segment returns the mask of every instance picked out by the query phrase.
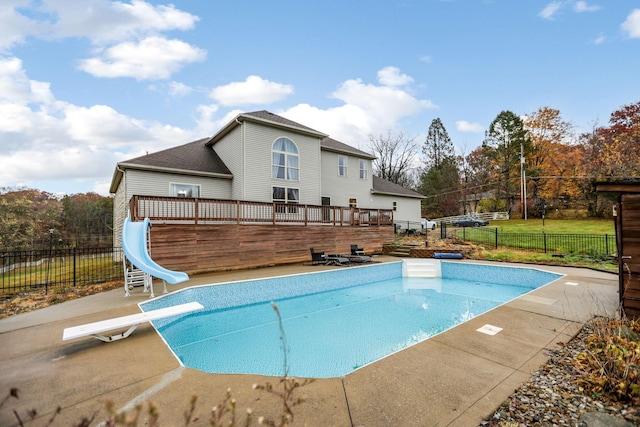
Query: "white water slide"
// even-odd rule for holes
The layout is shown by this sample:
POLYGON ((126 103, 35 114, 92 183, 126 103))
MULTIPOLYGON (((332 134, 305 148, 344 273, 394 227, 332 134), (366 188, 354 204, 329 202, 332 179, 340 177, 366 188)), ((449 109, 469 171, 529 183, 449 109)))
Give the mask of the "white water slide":
MULTIPOLYGON (((165 282, 165 293, 166 291, 166 283, 175 284, 189 280, 189 276, 185 273, 170 270, 161 266, 151 259, 148 249, 147 242, 148 233, 151 226, 150 218, 146 218, 142 222, 132 222, 130 218, 126 218, 123 225, 122 234, 122 245, 123 251, 127 259, 136 267, 151 276, 161 279, 165 282)), ((153 287, 151 287, 151 297, 153 297, 153 287)), ((128 295, 128 288, 125 293, 128 295)))

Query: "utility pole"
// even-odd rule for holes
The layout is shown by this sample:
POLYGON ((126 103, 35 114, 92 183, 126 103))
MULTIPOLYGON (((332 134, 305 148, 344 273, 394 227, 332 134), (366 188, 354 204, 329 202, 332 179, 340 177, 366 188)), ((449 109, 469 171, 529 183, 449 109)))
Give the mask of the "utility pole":
POLYGON ((525 221, 527 218, 527 205, 526 184, 526 172, 524 167, 525 161, 523 150, 523 143, 521 143, 520 159, 521 169, 521 197, 522 215, 525 221))

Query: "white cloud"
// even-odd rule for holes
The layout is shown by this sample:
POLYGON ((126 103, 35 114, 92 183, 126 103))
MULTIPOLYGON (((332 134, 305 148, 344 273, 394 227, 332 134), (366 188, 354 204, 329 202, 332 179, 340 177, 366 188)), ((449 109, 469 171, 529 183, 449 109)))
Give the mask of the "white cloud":
POLYGON ((626 19, 621 26, 622 30, 631 38, 640 38, 640 9, 634 9, 629 15, 626 19))
POLYGON ((130 4, 121 1, 97 0, 70 1, 66 0, 43 0, 39 3, 28 0, 3 0, 0 16, 0 52, 5 51, 22 42, 29 36, 56 40, 71 37, 86 37, 96 44, 101 45, 142 38, 162 32, 176 30, 185 31, 193 28, 200 17, 177 9, 172 5, 156 5, 140 0, 132 0, 130 4))
POLYGON ((603 43, 606 39, 607 38, 603 35, 601 35, 594 39, 593 42, 594 44, 599 45, 603 43))
POLYGON ((543 9, 539 14, 540 17, 547 20, 551 20, 558 11, 562 5, 562 3, 558 1, 554 1, 546 5, 543 9))
POLYGON ((155 5, 139 0, 132 0, 130 4, 119 1, 101 0, 84 0, 80 2, 71 2, 67 0, 43 0, 43 8, 53 16, 52 37, 87 37, 98 43, 109 43, 132 39, 140 38, 160 32, 174 30, 187 30, 192 29, 199 18, 194 15, 178 10, 172 5, 155 5))
POLYGON ((574 5, 574 11, 579 12, 577 13, 586 12, 591 12, 596 11, 601 9, 601 7, 596 5, 588 5, 586 1, 576 1, 574 5))
POLYGON ((367 150, 368 136, 384 133, 391 129, 395 129, 403 118, 420 113, 424 110, 438 108, 430 100, 418 99, 403 89, 394 87, 366 84, 359 79, 354 79, 343 82, 331 96, 336 99, 342 101, 342 105, 333 108, 323 109, 306 104, 300 104, 278 113, 288 118, 325 133, 342 142, 367 150))
POLYGON ((29 6, 29 0, 4 0, 1 7, 0 16, 0 52, 7 51, 15 45, 24 42, 25 38, 33 35, 37 36, 46 30, 46 26, 21 14, 17 9, 29 6))
POLYGON ((405 74, 401 73, 399 68, 391 66, 388 66, 380 70, 379 70, 377 74, 379 83, 386 86, 405 86, 410 84, 414 82, 413 78, 405 74))
POLYGON ((24 105, 31 102, 49 102, 54 98, 50 91, 50 87, 49 83, 31 80, 27 76, 22 67, 22 61, 18 58, 10 57, 8 58, 0 58, 0 102, 7 101, 24 105))
POLYGON ((125 42, 101 51, 99 56, 79 61, 78 68, 96 77, 105 77, 109 78, 122 77, 132 77, 138 80, 157 79, 166 79, 176 72, 186 63, 202 61, 206 58, 206 52, 179 40, 170 40, 156 36, 146 38, 138 42, 125 42))
POLYGON ((180 82, 177 82, 173 81, 169 83, 169 92, 171 96, 177 97, 181 97, 186 96, 193 92, 193 88, 180 82))
POLYGON ((209 97, 226 106, 236 106, 251 105, 268 104, 279 101, 283 99, 294 92, 293 86, 269 81, 255 75, 247 76, 245 82, 233 82, 223 86, 219 86, 215 88, 210 92, 209 97))
POLYGON ((480 124, 476 122, 470 122, 462 120, 460 121, 456 121, 456 129, 461 132, 480 133, 484 132, 484 127, 480 124))
POLYGON ((419 57, 419 59, 421 62, 430 63, 432 62, 432 56, 428 55, 423 55, 419 57))
MULTIPOLYGON (((103 184, 107 177, 111 177, 115 162, 142 154, 146 151, 156 151, 195 139, 194 133, 152 121, 142 121, 123 115, 109 106, 99 105, 84 107, 57 100, 49 88, 49 84, 29 79, 23 68, 20 60, 14 58, 0 59, 0 187, 11 187, 21 184, 29 186, 38 181, 56 182, 67 180, 78 182, 93 182, 98 178, 103 184)), ((102 183, 100 194, 108 194, 102 183)))

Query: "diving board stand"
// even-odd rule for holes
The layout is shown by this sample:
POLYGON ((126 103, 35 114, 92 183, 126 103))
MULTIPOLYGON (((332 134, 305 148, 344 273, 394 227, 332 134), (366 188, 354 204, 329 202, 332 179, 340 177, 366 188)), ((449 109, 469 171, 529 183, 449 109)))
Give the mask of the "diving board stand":
POLYGON ((191 302, 160 309, 125 316, 64 329, 63 336, 63 341, 91 335, 95 338, 105 342, 111 342, 126 338, 133 333, 140 324, 151 321, 172 316, 189 313, 204 308, 199 302, 191 302), (129 327, 126 331, 118 334, 100 335, 105 332, 129 327))

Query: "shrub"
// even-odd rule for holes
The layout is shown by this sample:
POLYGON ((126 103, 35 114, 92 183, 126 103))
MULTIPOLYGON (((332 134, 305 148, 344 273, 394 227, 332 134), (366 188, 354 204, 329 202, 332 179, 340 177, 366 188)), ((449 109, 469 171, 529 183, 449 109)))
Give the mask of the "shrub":
POLYGON ((595 396, 605 395, 611 399, 629 403, 635 406, 640 405, 640 345, 638 341, 640 334, 640 323, 636 321, 601 318, 593 322, 593 333, 587 338, 587 350, 579 354, 575 361, 575 366, 582 375, 577 381, 581 388, 595 396))

